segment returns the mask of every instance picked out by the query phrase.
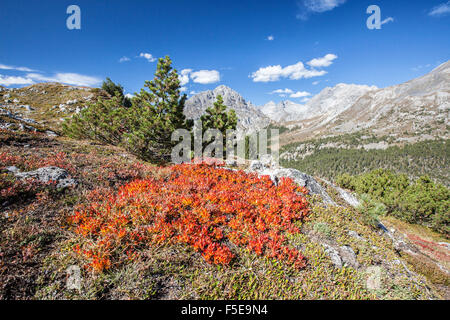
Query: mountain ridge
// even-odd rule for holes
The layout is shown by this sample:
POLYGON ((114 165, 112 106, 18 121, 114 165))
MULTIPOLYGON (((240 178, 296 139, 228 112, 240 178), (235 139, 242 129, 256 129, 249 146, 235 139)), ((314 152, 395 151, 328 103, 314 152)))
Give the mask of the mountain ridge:
MULTIPOLYGON (((365 130, 370 130, 377 135, 390 135, 408 137, 427 134, 448 138, 448 133, 450 102, 450 62, 446 62, 426 75, 401 84, 384 88, 368 90, 361 95, 355 99, 339 112, 335 113, 318 113, 310 115, 315 117, 299 120, 289 124, 301 129, 294 130, 286 135, 286 139, 290 142, 302 141, 317 136, 337 135, 365 130)), ((318 107, 325 100, 319 98, 323 91, 307 102, 318 107)))
POLYGON ((238 118, 238 129, 249 132, 264 128, 270 123, 270 119, 265 116, 259 109, 250 102, 246 101, 238 92, 224 85, 220 85, 213 90, 209 90, 201 92, 193 96, 186 101, 184 113, 187 117, 195 120, 200 118, 207 108, 212 107, 218 96, 221 95, 224 101, 224 105, 235 110, 238 118))

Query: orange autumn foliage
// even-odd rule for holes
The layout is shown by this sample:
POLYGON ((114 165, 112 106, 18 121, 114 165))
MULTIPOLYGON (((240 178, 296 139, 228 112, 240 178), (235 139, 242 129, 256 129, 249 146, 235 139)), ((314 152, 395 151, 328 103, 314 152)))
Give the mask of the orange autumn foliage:
POLYGON ((148 180, 137 180, 119 188, 117 194, 107 196, 75 212, 70 218, 75 230, 85 241, 75 247, 76 252, 86 259, 88 267, 98 271, 106 270, 114 264, 120 263, 124 256, 131 259, 139 254, 139 249, 155 244, 186 244, 201 254, 208 263, 229 266, 236 254, 232 249, 232 245, 245 248, 259 255, 284 261, 298 268, 304 267, 307 261, 296 249, 289 246, 285 237, 286 233, 296 233, 300 232, 295 222, 303 220, 309 213, 308 203, 303 195, 307 193, 306 189, 298 186, 290 179, 282 179, 277 186, 267 176, 261 177, 241 171, 234 171, 205 164, 183 164, 170 167, 168 177, 148 180))

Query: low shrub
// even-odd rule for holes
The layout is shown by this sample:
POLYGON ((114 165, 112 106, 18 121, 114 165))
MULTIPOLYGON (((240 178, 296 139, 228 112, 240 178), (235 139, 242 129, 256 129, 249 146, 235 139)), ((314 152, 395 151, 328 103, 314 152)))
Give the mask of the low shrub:
POLYGON ((374 200, 366 194, 360 195, 360 204, 356 209, 362 214, 364 223, 374 228, 377 228, 379 224, 379 217, 387 214, 386 210, 386 206, 382 203, 374 200))
POLYGON ((235 257, 233 246, 244 247, 260 256, 282 260, 300 269, 306 265, 306 260, 297 249, 290 247, 285 235, 301 232, 295 222, 302 221, 309 213, 308 202, 302 194, 307 194, 307 190, 298 186, 290 179, 283 179, 275 186, 269 177, 259 177, 255 174, 248 174, 242 171, 233 171, 204 164, 184 164, 170 167, 170 173, 167 177, 159 179, 137 180, 119 188, 118 194, 105 196, 98 201, 76 211, 70 218, 70 222, 83 240, 73 248, 86 262, 86 267, 99 272, 138 256, 145 246, 155 245, 185 244, 201 254, 207 262, 219 265, 229 265, 235 257))
POLYGON ((367 195, 363 200, 363 209, 365 205, 369 215, 389 214, 407 222, 421 224, 429 227, 448 236, 450 233, 450 189, 440 184, 433 182, 429 177, 424 176, 412 182, 405 174, 396 174, 389 170, 379 169, 368 173, 356 176, 351 176, 347 174, 342 175, 337 179, 337 183, 343 187, 354 191, 361 195, 367 195), (375 202, 381 202, 385 208, 383 208, 375 202))

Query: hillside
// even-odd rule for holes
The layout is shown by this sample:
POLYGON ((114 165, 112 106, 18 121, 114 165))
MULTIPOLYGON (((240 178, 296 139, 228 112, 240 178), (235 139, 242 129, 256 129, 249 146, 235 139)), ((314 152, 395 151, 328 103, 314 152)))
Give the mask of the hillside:
MULTIPOLYGON (((281 260, 268 258, 234 245, 229 246, 234 257, 231 264, 220 267, 207 262, 197 249, 178 243, 159 245, 144 242, 135 247, 132 255, 113 254, 111 262, 106 264, 77 253, 82 248, 88 249, 90 241, 101 241, 93 234, 82 230, 96 230, 83 218, 83 212, 93 204, 99 210, 110 201, 122 201, 120 194, 140 190, 131 182, 137 179, 170 182, 173 169, 157 167, 140 162, 119 148, 97 145, 93 143, 47 137, 41 134, 14 133, 2 130, 0 134, 2 175, 0 253, 0 298, 5 299, 276 299, 435 299, 448 297, 446 278, 427 255, 418 251, 406 253, 417 246, 412 240, 403 239, 403 250, 389 237, 364 224, 362 215, 350 206, 336 193, 329 193, 338 205, 323 207, 320 198, 308 196, 303 204, 311 208, 306 221, 294 224, 301 229, 285 235, 285 245, 300 251, 307 264, 299 270, 281 260), (21 173, 47 166, 63 168, 75 182, 68 188, 56 188, 54 184, 44 184, 30 180, 22 182, 14 176, 11 166, 15 166, 21 173), (73 265, 81 267, 82 285, 81 290, 68 290, 65 283, 67 269, 73 265), (108 269, 101 272, 92 272, 88 266, 91 261, 108 269), (430 264, 425 271, 419 267, 425 259, 430 264), (119 192, 119 199, 111 198, 119 192)), ((438 246, 439 238, 425 232, 419 237, 438 246)), ((253 183, 269 183, 242 172, 238 175, 253 183)), ((211 168, 211 174, 225 175, 223 170, 211 168)), ((131 239, 129 234, 120 240, 123 247, 131 239)), ((131 210, 137 208, 131 201, 127 206, 131 210)), ((204 191, 196 190, 195 197, 201 196, 204 191)), ((142 226, 137 221, 132 224, 137 227, 142 226)), ((97 223, 109 223, 109 219, 97 223)), ((134 232, 132 228, 125 232, 134 232)))
POLYGON ((339 85, 333 88, 327 88, 308 102, 306 110, 312 110, 306 119, 281 123, 286 128, 279 138, 282 145, 281 160, 284 165, 306 171, 328 179, 333 179, 343 173, 360 174, 379 168, 391 169, 414 178, 426 175, 445 185, 450 185, 450 153, 447 141, 449 137, 450 85, 450 63, 448 61, 424 76, 396 86, 380 89, 370 87, 347 85, 339 85))
MULTIPOLYGON (((271 163, 255 161, 246 166, 226 168, 204 165, 184 165, 160 167, 140 160, 123 149, 94 142, 69 139, 49 132, 60 132, 59 123, 52 118, 55 112, 61 116, 73 113, 95 94, 102 94, 99 90, 51 84, 41 84, 21 89, 3 90, 2 97, 5 102, 4 126, 0 131, 0 299, 449 299, 449 248, 446 236, 389 216, 380 216, 378 225, 367 223, 367 212, 360 207, 367 205, 352 194, 321 178, 328 178, 327 169, 345 170, 316 160, 301 171, 274 167, 271 163), (80 270, 81 288, 74 290, 67 287, 66 280, 71 270, 80 270), (29 108, 19 106, 26 102, 29 108), (70 104, 67 99, 78 100, 70 104)), ((377 137, 348 135, 343 139, 305 143, 306 149, 341 143, 366 149, 378 145, 377 137)), ((439 179, 448 179, 448 155, 439 153, 442 146, 433 146, 428 153, 431 161, 417 166, 441 168, 439 179)))
POLYGON ((36 130, 44 132, 48 130, 57 132, 60 130, 62 121, 66 117, 79 112, 89 104, 96 101, 98 97, 107 95, 99 89, 86 87, 72 86, 55 83, 40 83, 26 87, 14 89, 0 88, 0 128, 18 129, 18 128, 32 131, 36 130))

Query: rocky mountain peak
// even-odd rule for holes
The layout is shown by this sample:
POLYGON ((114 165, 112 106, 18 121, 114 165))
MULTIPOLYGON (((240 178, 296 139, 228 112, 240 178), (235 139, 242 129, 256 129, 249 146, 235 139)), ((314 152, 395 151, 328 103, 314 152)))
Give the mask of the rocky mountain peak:
POLYGON ((450 73, 450 60, 444 63, 443 63, 431 71, 430 73, 450 73))
POLYGON ((224 93, 227 94, 234 94, 239 95, 236 91, 229 87, 225 85, 221 85, 217 87, 213 90, 216 94, 224 93))
POLYGON ((270 119, 268 118, 250 102, 248 102, 236 91, 224 85, 221 85, 214 89, 202 92, 193 96, 186 101, 185 109, 185 113, 188 118, 195 119, 199 119, 204 113, 207 108, 212 107, 214 103, 219 95, 223 96, 224 104, 229 108, 234 109, 238 118, 238 129, 246 131, 255 131, 265 127, 270 123, 270 119))
POLYGON ((285 122, 299 120, 297 119, 302 118, 305 111, 305 106, 300 104, 295 103, 289 100, 285 100, 278 103, 272 101, 259 108, 263 113, 272 120, 278 122, 285 122))

